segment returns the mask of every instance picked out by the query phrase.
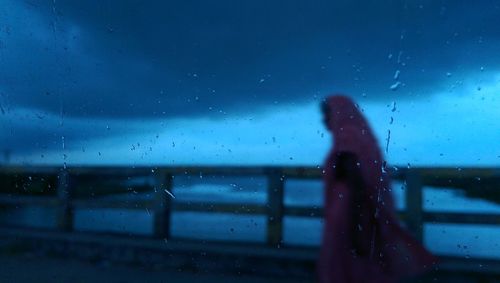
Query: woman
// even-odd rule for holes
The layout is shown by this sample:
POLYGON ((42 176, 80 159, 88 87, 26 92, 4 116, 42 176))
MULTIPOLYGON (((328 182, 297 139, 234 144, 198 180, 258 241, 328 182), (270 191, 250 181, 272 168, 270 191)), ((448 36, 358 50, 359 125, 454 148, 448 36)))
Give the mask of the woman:
POLYGON ((385 163, 375 138, 367 122, 352 100, 344 96, 331 96, 322 105, 325 125, 334 137, 334 146, 325 162, 325 219, 320 258, 318 264, 318 274, 320 283, 382 282, 391 283, 424 272, 434 264, 435 258, 399 226, 393 203, 389 179, 385 172, 385 163))

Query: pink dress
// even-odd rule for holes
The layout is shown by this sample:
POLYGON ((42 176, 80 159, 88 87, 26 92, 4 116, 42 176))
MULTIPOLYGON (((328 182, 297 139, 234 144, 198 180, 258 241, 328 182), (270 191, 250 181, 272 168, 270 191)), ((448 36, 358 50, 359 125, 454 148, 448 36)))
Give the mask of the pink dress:
POLYGON ((382 282, 386 283, 397 282, 402 279, 416 275, 430 269, 436 260, 421 244, 410 236, 400 225, 396 216, 390 186, 390 181, 383 168, 385 164, 377 142, 367 122, 357 107, 347 96, 331 96, 327 101, 330 111, 329 127, 333 134, 335 145, 325 161, 325 212, 323 237, 317 269, 319 282, 326 283, 382 282), (336 179, 335 171, 338 154, 346 152, 356 156, 363 186, 362 195, 356 199, 358 204, 354 215, 352 205, 355 196, 352 188, 344 181, 336 179))

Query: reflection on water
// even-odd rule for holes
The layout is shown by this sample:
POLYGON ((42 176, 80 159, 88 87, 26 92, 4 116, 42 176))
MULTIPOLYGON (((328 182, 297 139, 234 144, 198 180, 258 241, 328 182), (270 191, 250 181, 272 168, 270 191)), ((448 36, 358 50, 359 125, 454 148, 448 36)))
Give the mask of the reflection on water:
POLYGON ((298 217, 294 217, 286 216, 284 220, 283 238, 284 242, 293 245, 297 245, 318 246, 320 242, 323 225, 323 222, 321 218, 298 217))
POLYGON ((172 214, 172 229, 171 231, 173 236, 188 238, 201 239, 236 241, 265 242, 266 234, 266 216, 262 215, 239 215, 223 213, 212 213, 208 214, 189 212, 177 212, 172 214))
POLYGON ((54 207, 28 206, 15 208, 11 207, 0 208, 0 224, 14 225, 27 226, 39 228, 56 228, 56 215, 57 209, 54 207))
POLYGON ((75 230, 82 231, 103 231, 125 233, 147 235, 151 235, 153 232, 153 218, 148 211, 140 210, 107 209, 106 209, 80 209, 75 210, 74 219, 74 224, 75 230))
POLYGON ((500 229, 498 226, 486 225, 467 225, 445 224, 426 224, 424 227, 424 240, 429 249, 439 254, 456 255, 466 257, 500 258, 500 229))
POLYGON ((227 203, 231 203, 240 202, 250 204, 265 204, 267 200, 267 179, 262 176, 247 177, 243 178, 239 177, 211 176, 175 176, 173 184, 173 192, 176 201, 208 202, 227 203))
MULTIPOLYGON (((174 237, 216 240, 264 242, 266 234, 266 217, 262 215, 228 214, 223 213, 173 212, 171 222, 171 232, 174 237)), ((259 177, 250 178, 226 177, 183 177, 175 177, 173 192, 175 196, 174 201, 181 202, 246 203, 262 204, 266 202, 267 184, 265 178, 259 177)), ((460 225, 427 223, 424 228, 425 232, 424 242, 429 249, 439 254, 469 257, 493 257, 500 258, 500 227, 483 225, 460 225)), ((112 209, 79 209, 75 211, 74 226, 76 231, 102 231, 147 235, 153 232, 153 219, 150 211, 146 209, 134 210, 112 209)), ((426 188, 424 192, 424 209, 428 211, 483 212, 500 213, 500 206, 483 200, 473 200, 464 198, 453 190, 426 188)), ((317 246, 320 241, 322 226, 322 219, 309 217, 288 217, 284 218, 284 244, 317 246)), ((5 224, 13 224, 46 228, 55 227, 55 219, 56 209, 31 206, 22 208, 12 208, 0 210, 0 221, 5 224)), ((286 206, 322 206, 323 194, 321 181, 286 180, 284 201, 286 206)), ((397 209, 404 209, 404 187, 399 183, 394 183, 393 189, 397 209)), ((152 198, 152 193, 130 193, 106 198, 120 199, 128 203, 139 198, 152 198)))

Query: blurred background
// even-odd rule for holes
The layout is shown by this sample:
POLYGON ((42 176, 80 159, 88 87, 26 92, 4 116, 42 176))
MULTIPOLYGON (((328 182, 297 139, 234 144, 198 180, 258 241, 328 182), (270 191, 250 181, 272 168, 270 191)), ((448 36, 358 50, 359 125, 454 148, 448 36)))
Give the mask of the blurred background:
MULTIPOLYGON (((1 236, 9 240, 20 234, 30 236, 22 241, 39 244, 40 238, 49 239, 53 247, 65 243, 56 254, 79 259, 86 252, 68 253, 72 246, 59 238, 68 233, 100 240, 110 235, 130 239, 161 239, 148 247, 177 241, 201 244, 202 250, 206 243, 266 246, 274 252, 277 247, 290 247, 287 258, 301 258, 292 252, 308 250, 307 266, 311 266, 320 241, 322 196, 321 168, 323 160, 334 141, 321 123, 319 104, 329 94, 342 93, 350 96, 359 104, 377 136, 395 178, 393 189, 398 209, 414 211, 407 224, 430 250, 446 258, 483 261, 474 262, 474 274, 489 270, 485 278, 493 278, 500 259, 500 123, 500 2, 491 0, 469 1, 392 0, 388 1, 157 1, 109 0, 67 1, 45 0, 0 0, 0 201, 1 236), (408 172, 417 172, 422 180, 416 195, 408 189, 408 172), (287 207, 302 211, 287 214, 287 207)), ((104 281, 139 267, 117 271, 113 260, 100 255, 96 265, 76 267, 66 274, 46 272, 58 282, 94 281, 84 270, 98 266, 104 281)), ((21 244, 8 240, 2 257, 7 283, 31 279, 16 271, 17 262, 29 263, 21 244)), ((259 275, 259 280, 281 280, 279 275, 248 269, 240 279, 259 275)), ((29 258, 35 271, 63 264, 57 261, 42 268, 31 250, 29 258)), ((196 261, 189 264, 188 274, 212 270, 196 261)), ((152 282, 163 282, 166 275, 158 271, 145 271, 152 282)), ((196 280, 217 280, 218 270, 196 280)), ((183 271, 174 282, 193 280, 183 271)), ((463 260, 449 265, 463 272, 463 260)), ((118 282, 134 281, 132 274, 118 282)), ((297 280, 312 280, 299 274, 297 280)), ((189 248, 190 252, 201 250, 198 246, 189 248)))

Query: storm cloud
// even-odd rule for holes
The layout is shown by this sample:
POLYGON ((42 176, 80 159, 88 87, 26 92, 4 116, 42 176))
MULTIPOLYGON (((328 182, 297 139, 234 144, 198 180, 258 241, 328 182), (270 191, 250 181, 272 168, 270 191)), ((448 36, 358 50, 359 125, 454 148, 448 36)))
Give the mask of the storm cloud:
POLYGON ((175 1, 38 1, 8 1, 2 6, 0 21, 0 103, 4 112, 17 108, 26 108, 73 117, 134 118, 156 118, 205 116, 216 117, 222 113, 258 112, 260 108, 280 104, 293 104, 307 102, 337 90, 372 99, 404 98, 427 95, 438 89, 448 88, 464 79, 470 71, 500 66, 500 58, 491 55, 500 53, 500 33, 498 29, 500 9, 496 1, 478 1, 473 4, 467 1, 324 1, 307 3, 303 1, 288 1, 284 4, 277 1, 175 1))
MULTIPOLYGON (((500 8, 497 1, 403 1, 263 1, 170 1, 106 0, 68 1, 36 0, 3 0, 0 10, 0 152, 27 155, 27 162, 33 161, 33 156, 50 155, 62 162, 67 154, 82 156, 77 160, 93 163, 99 151, 121 148, 115 156, 129 157, 125 153, 141 144, 142 155, 151 147, 162 153, 157 156, 181 155, 172 151, 171 144, 181 140, 189 150, 206 145, 206 161, 213 146, 237 146, 242 140, 233 140, 228 136, 248 136, 226 123, 262 116, 269 117, 258 128, 247 126, 249 130, 262 132, 258 139, 269 140, 276 136, 282 143, 281 159, 290 162, 287 150, 294 148, 286 142, 313 144, 307 137, 299 137, 291 127, 281 135, 273 123, 275 115, 296 116, 290 109, 309 109, 302 128, 312 127, 316 136, 321 131, 312 106, 331 92, 343 92, 372 105, 381 105, 383 110, 394 101, 401 105, 407 102, 440 99, 455 101, 468 94, 482 101, 477 95, 485 92, 487 81, 491 89, 496 89, 500 67, 500 8), (195 122, 213 128, 217 134, 207 134, 206 129, 198 129, 195 122), (222 133, 227 129, 233 129, 224 140, 222 133), (93 151, 87 160, 87 147, 93 151), (190 132, 191 142, 184 134, 190 132)), ((248 137, 245 145, 250 147, 257 141, 248 137)), ((267 151, 263 155, 273 159, 267 151)))

